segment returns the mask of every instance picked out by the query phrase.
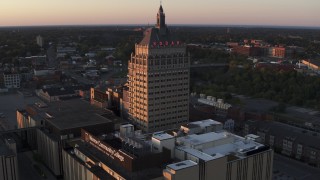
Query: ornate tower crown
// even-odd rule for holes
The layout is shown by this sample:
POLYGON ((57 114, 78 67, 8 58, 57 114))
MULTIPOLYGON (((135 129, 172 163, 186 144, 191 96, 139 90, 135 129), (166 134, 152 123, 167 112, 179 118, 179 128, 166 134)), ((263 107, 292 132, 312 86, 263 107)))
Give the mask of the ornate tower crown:
POLYGON ((165 17, 165 13, 164 13, 162 5, 161 4, 158 12, 157 15, 157 23, 156 27, 160 29, 166 28, 165 17))

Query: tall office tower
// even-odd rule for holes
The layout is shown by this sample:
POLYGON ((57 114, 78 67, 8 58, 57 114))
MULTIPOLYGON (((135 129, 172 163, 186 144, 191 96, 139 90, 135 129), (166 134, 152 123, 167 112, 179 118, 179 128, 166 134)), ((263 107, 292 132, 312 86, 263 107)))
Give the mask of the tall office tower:
POLYGON ((42 48, 44 44, 44 40, 42 36, 38 35, 36 38, 37 45, 41 47, 42 48))
POLYGON ((190 56, 186 51, 186 45, 173 36, 167 27, 165 21, 165 14, 161 4, 157 16, 157 23, 155 27, 147 29, 144 33, 144 37, 142 41, 135 45, 135 53, 132 53, 129 63, 129 71, 128 75, 129 81, 129 112, 131 121, 145 132, 151 132, 165 130, 175 128, 189 121, 189 82, 190 56))

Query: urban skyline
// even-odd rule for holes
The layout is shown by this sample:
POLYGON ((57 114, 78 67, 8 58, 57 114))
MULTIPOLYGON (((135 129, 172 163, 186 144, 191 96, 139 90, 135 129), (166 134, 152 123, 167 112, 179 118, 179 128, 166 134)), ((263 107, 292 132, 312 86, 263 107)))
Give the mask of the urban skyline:
MULTIPOLYGON (((154 24, 154 15, 151 7, 153 7, 161 2, 155 1, 140 0, 140 2, 124 0, 115 2, 94 0, 92 1, 81 1, 71 0, 67 2, 60 0, 50 2, 35 0, 30 0, 26 2, 21 0, 5 0, 0 3, 0 26, 31 26, 54 25, 93 25, 136 24, 154 24)), ((303 26, 320 27, 320 23, 318 20, 320 16, 316 8, 320 6, 320 2, 315 0, 309 0, 301 2, 295 2, 287 0, 280 1, 272 0, 264 2, 257 2, 252 0, 238 1, 233 0, 226 2, 210 1, 206 0, 196 3, 190 0, 185 1, 179 0, 174 1, 163 1, 163 4, 167 7, 166 11, 167 15, 171 17, 168 21, 168 24, 185 24, 208 25, 255 25, 278 26, 303 26)))
POLYGON ((107 180, 111 179, 126 180, 254 180, 297 179, 320 180, 320 25, 318 21, 320 14, 316 12, 320 4, 314 0, 307 0, 303 3, 296 3, 288 0, 276 1, 231 0, 222 2, 205 0, 199 1, 183 0, 131 1, 83 0, 53 1, 31 0, 27 3, 21 0, 1 0, 0 9, 0 180, 107 180))

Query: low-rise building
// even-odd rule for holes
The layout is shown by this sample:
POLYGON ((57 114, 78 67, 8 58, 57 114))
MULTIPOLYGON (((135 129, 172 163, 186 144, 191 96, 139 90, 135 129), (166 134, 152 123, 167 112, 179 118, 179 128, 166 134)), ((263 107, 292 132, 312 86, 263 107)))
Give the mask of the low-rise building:
POLYGON ((66 147, 66 142, 70 140, 76 139, 81 136, 81 128, 85 128, 92 131, 106 133, 113 132, 114 129, 118 127, 123 123, 121 119, 116 117, 113 113, 108 110, 93 107, 87 102, 81 99, 68 99, 70 100, 53 102, 43 105, 45 103, 38 103, 34 105, 28 105, 25 110, 17 110, 18 120, 19 127, 36 127, 35 135, 26 135, 29 137, 33 137, 32 141, 37 143, 35 145, 39 154, 42 158, 45 164, 54 174, 54 175, 59 177, 63 175, 62 158, 62 148, 66 147))
POLYGON ((302 64, 306 65, 309 69, 318 70, 320 70, 319 66, 320 68, 320 61, 318 60, 302 60, 302 62, 301 60, 302 64))
POLYGON ((198 164, 193 161, 189 160, 185 160, 185 161, 178 162, 173 164, 167 165, 165 170, 163 171, 163 175, 165 180, 186 179, 199 180, 199 175, 198 177, 199 172, 199 168, 198 164))
POLYGON ((52 102, 59 101, 65 99, 73 98, 78 97, 88 98, 89 96, 89 92, 90 86, 85 86, 77 85, 79 86, 74 86, 56 87, 52 87, 44 88, 36 90, 36 94, 42 99, 48 102, 52 102))
POLYGON ((128 88, 126 85, 117 87, 113 87, 104 85, 101 85, 94 88, 91 88, 90 99, 91 104, 101 108, 105 108, 113 110, 117 114, 125 119, 129 118, 128 117, 129 106, 128 93, 128 88))
POLYGON ((165 132, 158 132, 151 134, 141 134, 141 131, 134 131, 133 126, 128 124, 120 126, 120 132, 109 134, 96 135, 86 130, 82 130, 82 140, 71 148, 65 148, 63 152, 64 166, 64 171, 69 180, 80 176, 79 171, 73 172, 69 169, 76 165, 83 168, 82 172, 89 174, 90 178, 95 177, 100 178, 107 173, 115 179, 150 179, 183 180, 187 179, 198 180, 210 180, 214 178, 221 180, 235 180, 241 178, 248 180, 271 180, 272 175, 273 157, 273 150, 264 145, 254 141, 254 138, 243 138, 222 130, 222 124, 212 120, 205 120, 182 126, 180 130, 172 135, 165 132), (100 172, 91 174, 93 168, 100 172), (163 163, 167 166, 163 169, 163 163))
MULTIPOLYGON (((67 180, 81 176, 81 172, 77 171, 68 171, 68 170, 72 164, 84 164, 85 169, 84 172, 92 172, 94 168, 96 171, 93 176, 103 180, 103 176, 111 176, 115 179, 119 179, 123 180, 128 179, 141 180, 158 179, 162 177, 162 171, 161 166, 169 161, 170 161, 170 151, 160 152, 151 152, 151 145, 139 138, 139 134, 133 132, 121 137, 114 134, 96 134, 83 129, 82 132, 82 141, 77 142, 73 148, 68 148, 63 150, 64 172, 67 180)), ((123 128, 127 128, 126 124, 123 128)))
POLYGON ((319 143, 314 142, 320 142, 319 133, 305 129, 278 122, 254 121, 250 120, 245 123, 245 133, 254 133, 260 136, 259 142, 263 143, 270 146, 277 152, 292 158, 306 162, 313 166, 320 167, 320 147, 319 143))

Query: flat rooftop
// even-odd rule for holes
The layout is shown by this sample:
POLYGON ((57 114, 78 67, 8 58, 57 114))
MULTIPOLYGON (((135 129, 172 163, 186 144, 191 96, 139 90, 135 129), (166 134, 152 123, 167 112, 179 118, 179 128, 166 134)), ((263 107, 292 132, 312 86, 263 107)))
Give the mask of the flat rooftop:
POLYGON ((183 146, 181 147, 176 148, 181 151, 183 151, 193 156, 203 160, 206 161, 208 161, 216 159, 225 156, 221 154, 211 155, 210 155, 199 150, 183 146))
POLYGON ((203 128, 215 125, 221 125, 223 124, 217 121, 215 121, 211 119, 206 119, 208 120, 204 120, 192 122, 188 123, 190 124, 184 125, 182 126, 186 127, 190 127, 188 128, 195 127, 201 127, 203 130, 203 128))
POLYGON ((244 157, 241 153, 245 153, 250 151, 255 150, 261 147, 264 147, 264 145, 257 143, 253 141, 243 142, 245 141, 238 141, 233 143, 227 144, 225 144, 209 148, 203 150, 204 153, 206 153, 210 155, 221 154, 226 155, 233 154, 239 158, 244 157))
POLYGON ((218 132, 220 133, 212 132, 208 132, 210 133, 200 134, 194 134, 185 136, 178 138, 179 143, 180 142, 184 142, 184 144, 188 144, 192 146, 195 146, 203 144, 220 140, 225 140, 227 144, 227 142, 231 142, 233 138, 233 137, 229 135, 231 133, 225 132, 218 132))
POLYGON ((152 137, 156 139, 162 141, 160 140, 164 140, 173 138, 175 137, 171 135, 164 132, 157 132, 155 133, 154 133, 152 137))
POLYGON ((265 147, 264 145, 256 142, 250 139, 248 139, 226 132, 221 132, 217 133, 213 132, 198 135, 194 134, 178 138, 178 143, 182 145, 177 148, 194 156, 202 159, 207 161, 213 159, 214 159, 232 154, 239 158, 242 158, 246 156, 246 153, 254 151, 265 147))
POLYGON ((197 163, 194 162, 190 160, 186 160, 184 161, 183 161, 176 163, 168 165, 167 166, 167 167, 176 171, 179 170, 195 166, 197 166, 197 163))
MULTIPOLYGON (((130 172, 126 170, 113 159, 111 157, 107 156, 102 152, 90 144, 79 141, 75 144, 79 145, 75 148, 78 150, 87 157, 95 162, 99 162, 106 165, 126 179, 137 179, 142 180, 153 179, 157 177, 160 177, 162 173, 162 168, 155 167, 153 168, 151 167, 147 169, 140 170, 136 172, 130 172)), ((77 159, 81 161, 79 158, 77 159)))
MULTIPOLYGON (((69 99, 71 100, 61 101, 49 103, 47 107, 39 108, 35 107, 39 115, 51 124, 57 128, 61 130, 76 128, 112 122, 112 119, 101 115, 108 114, 113 114, 109 111, 92 106, 87 102, 81 99, 69 99)), ((116 117, 115 115, 112 116, 116 117)), ((111 117, 111 115, 108 116, 111 117)))

